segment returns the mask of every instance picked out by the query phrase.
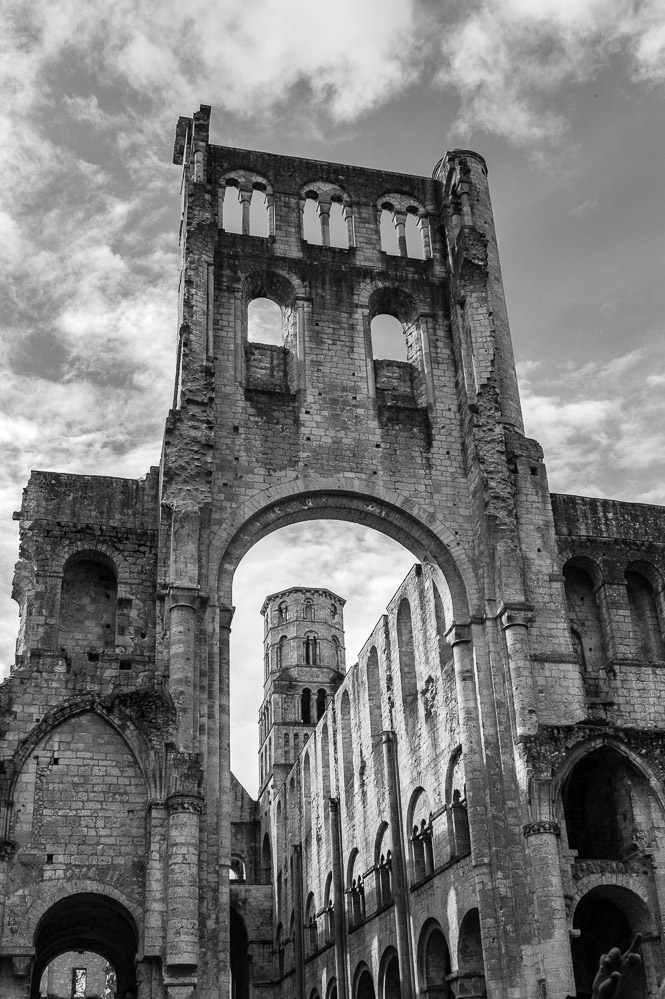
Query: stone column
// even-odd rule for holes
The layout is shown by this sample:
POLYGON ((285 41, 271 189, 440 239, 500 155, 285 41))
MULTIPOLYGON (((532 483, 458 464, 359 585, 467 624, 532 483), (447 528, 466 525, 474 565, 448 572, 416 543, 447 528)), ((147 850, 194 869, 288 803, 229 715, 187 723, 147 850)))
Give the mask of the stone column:
POLYGON ((230 773, 230 636, 234 608, 226 605, 219 606, 219 686, 218 690, 219 718, 219 869, 218 877, 219 935, 218 957, 219 999, 227 999, 230 979, 230 926, 229 922, 230 900, 229 873, 231 854, 231 817, 230 810, 231 796, 230 773))
POLYGON ((182 751, 192 752, 195 743, 194 720, 194 684, 196 605, 198 594, 197 589, 190 587, 173 587, 170 592, 170 647, 169 670, 169 691, 176 707, 176 732, 177 748, 182 751))
POLYGON ((557 841, 560 831, 558 823, 549 818, 527 823, 523 828, 531 861, 531 873, 540 927, 540 934, 547 994, 555 997, 575 994, 575 986, 567 918, 557 841))
POLYGON ((390 826, 392 834, 392 875, 396 937, 401 983, 401 999, 413 999, 415 992, 411 944, 409 931, 410 921, 409 902, 403 842, 403 831, 401 813, 395 732, 385 730, 382 734, 382 741, 390 826))
POLYGON ((166 850, 168 829, 167 822, 167 810, 165 805, 159 802, 151 802, 148 811, 149 847, 146 874, 145 897, 144 952, 147 956, 162 955, 164 948, 164 923, 166 907, 166 887, 164 881, 164 865, 163 860, 166 850))
POLYGON ((318 203, 318 213, 320 218, 322 243, 323 246, 330 246, 330 220, 331 202, 328 200, 323 200, 319 196, 318 203))
POLYGON ((421 235, 423 246, 424 259, 430 259, 432 255, 430 233, 428 217, 425 215, 418 215, 418 225, 421 235))
POLYGON ((406 223, 406 213, 395 211, 393 215, 393 223, 397 232, 398 244, 400 255, 406 258, 407 254, 407 248, 405 227, 406 223))
POLYGON ((250 210, 253 188, 242 185, 239 190, 239 199, 241 203, 242 223, 242 235, 250 235, 250 210))
POLYGON ((304 944, 303 933, 304 929, 303 916, 303 903, 302 896, 303 892, 302 877, 302 844, 293 844, 293 886, 294 908, 294 928, 295 990, 296 999, 305 999, 304 988, 305 973, 304 956, 304 944))
POLYGON ((500 615, 500 621, 504 634, 508 655, 514 712, 516 738, 520 739, 528 735, 534 735, 539 727, 536 708, 536 696, 528 640, 528 626, 532 608, 525 606, 518 607, 504 606, 500 615))
POLYGON ((172 969, 178 966, 197 967, 199 959, 199 827, 203 800, 200 795, 180 793, 174 793, 167 798, 168 818, 168 868, 166 964, 172 969))
POLYGON ((11 955, 12 967, 14 982, 14 989, 11 995, 8 999, 29 999, 31 991, 31 980, 34 958, 34 950, 27 952, 15 953, 11 955))
POLYGON ((335 958, 335 972, 337 983, 337 991, 338 999, 346 999, 347 993, 347 936, 345 923, 344 900, 344 889, 342 865, 341 823, 340 816, 340 803, 338 798, 330 798, 330 822, 333 886, 335 958))

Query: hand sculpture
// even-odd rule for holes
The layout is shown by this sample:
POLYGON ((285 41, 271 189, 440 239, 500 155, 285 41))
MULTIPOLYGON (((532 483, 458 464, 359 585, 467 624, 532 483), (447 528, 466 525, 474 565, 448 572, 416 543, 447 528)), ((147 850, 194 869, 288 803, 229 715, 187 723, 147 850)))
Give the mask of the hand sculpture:
POLYGON ((620 994, 623 983, 642 965, 642 959, 638 952, 641 941, 641 934, 637 934, 627 951, 622 955, 618 947, 614 947, 605 955, 601 956, 599 968, 592 985, 592 999, 616 999, 620 994))

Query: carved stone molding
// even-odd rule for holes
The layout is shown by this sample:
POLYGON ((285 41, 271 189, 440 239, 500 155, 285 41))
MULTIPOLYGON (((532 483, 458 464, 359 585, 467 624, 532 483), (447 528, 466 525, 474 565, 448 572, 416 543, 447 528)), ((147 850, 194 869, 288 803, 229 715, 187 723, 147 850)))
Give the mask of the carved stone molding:
POLYGON ((170 814, 181 812, 186 812, 194 814, 201 814, 203 806, 203 798, 199 795, 181 794, 177 793, 167 797, 167 806, 170 814))
POLYGON ((534 822, 528 823, 523 826, 523 832, 525 837, 529 837, 533 835, 542 834, 549 834, 559 836, 561 832, 559 824, 553 820, 540 820, 534 822))

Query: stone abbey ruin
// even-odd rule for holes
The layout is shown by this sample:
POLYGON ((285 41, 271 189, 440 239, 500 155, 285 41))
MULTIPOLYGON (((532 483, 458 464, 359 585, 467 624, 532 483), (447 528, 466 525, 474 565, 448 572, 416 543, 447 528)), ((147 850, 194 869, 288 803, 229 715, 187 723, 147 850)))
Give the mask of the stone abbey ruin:
POLYGON ((8 999, 99 994, 135 999, 527 999, 588 995, 600 953, 642 932, 642 968, 625 989, 627 999, 653 997, 665 968, 662 937, 665 887, 665 508, 550 493, 541 447, 524 433, 484 160, 466 149, 446 153, 430 179, 210 145, 208 106, 177 126, 174 160, 182 169, 180 316, 174 400, 166 425, 161 462, 139 481, 33 471, 20 509, 21 547, 13 591, 22 611, 16 663, 0 689, 0 997, 8 999), (343 595, 299 586, 264 598, 264 694, 259 721, 259 798, 254 801, 231 773, 229 763, 229 651, 235 569, 255 542, 284 525, 325 518, 353 521, 383 532, 413 552, 415 564, 350 669, 346 669, 343 595), (248 340, 248 307, 266 297, 282 310, 280 343, 248 340), (401 323, 407 360, 374 357, 370 324, 384 314, 401 323), (315 211, 319 240, 303 238, 303 216, 315 211), (396 239, 391 253, 381 243, 386 218, 396 239))

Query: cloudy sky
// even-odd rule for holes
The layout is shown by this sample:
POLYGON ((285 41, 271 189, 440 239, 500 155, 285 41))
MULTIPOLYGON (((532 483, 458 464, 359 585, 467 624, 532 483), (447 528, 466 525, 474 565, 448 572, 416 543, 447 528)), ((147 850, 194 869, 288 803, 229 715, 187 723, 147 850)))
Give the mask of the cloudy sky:
MULTIPOLYGON (((213 104, 212 141, 426 175, 447 149, 467 145, 487 158, 527 431, 543 443, 552 489, 665 504, 663 464, 665 361, 664 315, 665 11, 661 0, 482 0, 463 3, 420 0, 256 0, 115 0, 7 0, 0 46, 2 145, 0 214, 3 460, 0 464, 1 663, 11 663, 17 616, 8 595, 18 536, 10 518, 31 468, 135 477, 158 462, 161 432, 171 396, 176 328, 177 244, 179 169, 171 165, 173 131, 178 115, 213 104)), ((261 658, 258 610, 265 592, 301 581, 328 586, 347 597, 349 663, 412 561, 411 556, 371 532, 328 524, 317 530, 311 524, 266 539, 250 553, 237 574, 234 691, 258 691, 261 658), (314 560, 318 578, 301 574, 314 560)), ((255 740, 256 705, 250 705, 249 721, 237 719, 235 746, 255 740)), ((235 756, 245 785, 254 788, 255 758, 235 756)))

